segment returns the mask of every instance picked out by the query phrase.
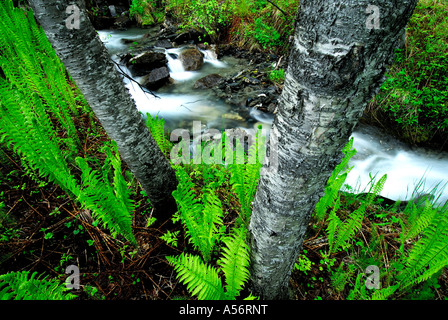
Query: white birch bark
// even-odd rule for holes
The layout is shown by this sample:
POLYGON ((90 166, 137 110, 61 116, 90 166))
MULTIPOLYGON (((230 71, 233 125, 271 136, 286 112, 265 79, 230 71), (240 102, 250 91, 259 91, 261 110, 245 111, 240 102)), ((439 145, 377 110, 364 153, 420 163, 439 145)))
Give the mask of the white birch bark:
POLYGON ((267 299, 282 299, 288 297, 288 286, 291 272, 301 248, 310 219, 316 204, 323 194, 325 185, 333 170, 341 159, 341 150, 347 142, 365 107, 378 90, 383 81, 386 70, 393 61, 395 48, 402 42, 406 26, 418 0, 301 0, 297 16, 294 37, 284 87, 272 131, 277 137, 279 143, 268 148, 276 148, 278 159, 278 170, 266 170, 261 177, 255 200, 249 228, 251 253, 251 285, 253 293, 267 299), (375 23, 366 21, 372 18, 367 10, 368 6, 377 6, 379 10, 380 27, 376 30, 375 23))
POLYGON ((120 154, 140 183, 158 212, 158 217, 169 217, 175 209, 175 203, 171 193, 176 188, 177 182, 174 172, 155 142, 146 126, 121 78, 109 56, 107 51, 88 18, 83 0, 28 0, 36 19, 43 28, 47 37, 61 60, 111 139, 116 141, 120 154))

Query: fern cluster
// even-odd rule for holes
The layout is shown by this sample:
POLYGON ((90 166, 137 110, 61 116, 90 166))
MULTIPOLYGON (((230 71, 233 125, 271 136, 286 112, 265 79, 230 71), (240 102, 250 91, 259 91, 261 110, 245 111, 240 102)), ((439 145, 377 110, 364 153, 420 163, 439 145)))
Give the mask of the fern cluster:
POLYGON ((106 159, 101 171, 93 170, 89 167, 88 163, 85 158, 77 157, 76 162, 82 172, 81 177, 82 182, 80 191, 77 196, 78 201, 83 204, 84 208, 92 210, 94 217, 100 220, 106 228, 116 233, 123 235, 133 246, 137 247, 138 245, 132 231, 132 218, 131 214, 134 210, 134 204, 122 173, 121 162, 117 149, 116 144, 112 143, 115 150, 115 155, 113 155, 109 147, 104 147, 106 155, 106 159), (108 178, 112 175, 112 179, 108 178))
POLYGON ((223 231, 223 212, 221 202, 212 188, 207 188, 199 200, 194 191, 194 185, 189 175, 183 170, 179 168, 176 173, 179 183, 177 189, 172 193, 177 202, 178 207, 178 211, 174 217, 174 221, 180 220, 185 227, 185 232, 189 240, 200 252, 205 261, 209 262, 215 245, 223 231))
POLYGON ((172 149, 172 143, 165 137, 165 133, 164 128, 165 123, 164 119, 158 117, 157 114, 154 118, 151 114, 147 113, 146 116, 146 124, 152 136, 161 150, 163 154, 167 157, 172 149))
POLYGON ((65 284, 56 279, 48 279, 48 276, 38 276, 37 272, 31 273, 28 271, 23 271, 21 272, 11 272, 1 275, 0 276, 0 300, 71 300, 76 298, 77 296, 68 292, 70 290, 65 285, 65 284))
MULTIPOLYGON (((184 227, 187 238, 200 255, 195 255, 188 253, 167 257, 169 263, 173 265, 178 274, 178 279, 186 285, 188 291, 200 299, 237 299, 249 277, 249 247, 246 242, 248 224, 251 211, 251 206, 259 179, 259 174, 262 163, 257 159, 263 159, 262 148, 259 149, 260 129, 256 137, 256 142, 249 149, 248 154, 244 153, 238 139, 233 154, 233 163, 226 168, 222 165, 208 165, 204 164, 194 165, 175 166, 177 177, 179 182, 177 190, 172 193, 178 205, 178 210, 173 220, 181 222, 184 227), (224 215, 222 204, 218 196, 218 190, 225 182, 228 178, 241 207, 241 211, 233 226, 226 235, 226 228, 223 223, 224 215), (190 175, 200 175, 203 186, 196 185, 190 175)), ((254 299, 251 294, 246 299, 254 299)))
POLYGON ((342 151, 344 155, 343 159, 336 167, 333 171, 331 176, 328 181, 325 187, 325 191, 324 196, 320 199, 315 208, 315 215, 320 222, 326 217, 328 208, 339 201, 339 193, 345 182, 348 174, 353 167, 348 167, 349 162, 352 157, 356 154, 356 150, 353 147, 353 139, 352 137, 344 147, 342 151))
POLYGON ((178 274, 178 279, 186 285, 187 289, 192 295, 196 295, 201 300, 232 300, 238 297, 249 277, 249 273, 248 269, 249 263, 249 249, 246 243, 246 230, 243 228, 235 228, 232 234, 223 239, 223 248, 220 260, 218 261, 219 269, 203 261, 200 256, 183 253, 175 257, 167 257, 167 259, 174 267, 178 274), (224 284, 221 278, 220 273, 222 273, 224 278, 224 284))
POLYGON ((234 190, 237 195, 242 208, 243 220, 248 223, 252 209, 251 205, 253 201, 258 183, 262 164, 263 162, 259 160, 264 158, 265 150, 265 137, 261 135, 261 130, 260 127, 256 134, 255 143, 250 144, 247 156, 242 150, 243 147, 239 139, 236 139, 236 146, 234 154, 234 162, 229 166, 229 170, 231 173, 231 182, 234 190))
MULTIPOLYGON (((398 221, 401 227, 397 240, 401 244, 393 261, 389 261, 390 266, 381 275, 385 287, 370 292, 363 281, 364 277, 363 272, 359 273, 354 281, 354 287, 348 294, 347 299, 387 299, 395 296, 409 293, 412 288, 436 277, 448 264, 448 203, 441 207, 437 207, 434 200, 435 195, 425 197, 424 201, 414 200, 408 201, 404 208, 398 201, 390 210, 402 210, 399 214, 394 216, 395 221, 398 221), (407 251, 405 247, 410 247, 407 251), (429 199, 433 199, 432 203, 429 199)), ((316 221, 327 222, 326 230, 328 237, 328 255, 332 254, 342 250, 348 251, 352 241, 364 222, 369 219, 366 215, 366 210, 374 204, 374 200, 381 192, 386 182, 387 175, 382 176, 377 182, 372 176, 369 190, 360 201, 356 210, 343 208, 340 190, 344 183, 350 168, 347 167, 348 161, 356 152, 353 148, 353 141, 350 141, 344 149, 345 157, 341 163, 334 171, 325 188, 325 194, 316 207, 315 212, 316 221), (343 218, 338 215, 351 210, 349 215, 343 218)), ((369 222, 371 231, 366 253, 372 258, 377 254, 379 266, 384 255, 384 238, 379 234, 377 225, 373 221, 369 222)), ((345 272, 343 262, 331 278, 336 290, 341 291, 353 273, 353 268, 348 268, 345 272)))
POLYGON ((376 182, 372 184, 372 188, 365 200, 362 202, 360 206, 349 215, 345 221, 343 221, 338 217, 336 213, 340 206, 340 200, 339 195, 336 199, 336 202, 333 209, 330 214, 328 220, 329 221, 327 230, 329 237, 330 253, 337 251, 340 248, 345 248, 347 244, 361 227, 367 209, 372 203, 375 197, 379 195, 383 188, 387 178, 386 173, 376 182))
POLYGON ((184 227, 185 233, 193 247, 198 250, 199 255, 184 253, 176 257, 166 257, 178 273, 179 280, 185 284, 189 292, 200 299, 211 300, 234 299, 238 297, 249 277, 249 248, 246 242, 247 229, 245 225, 236 223, 229 232, 231 233, 226 236, 226 229, 223 223, 224 214, 222 204, 212 183, 206 185, 199 191, 189 175, 184 168, 178 167, 176 171, 179 183, 177 189, 172 193, 178 204, 178 211, 172 221, 180 221, 184 227), (219 260, 213 259, 219 253, 219 260))
POLYGON ((4 75, 0 80, 0 143, 4 143, 20 156, 22 163, 31 175, 35 174, 57 184, 73 198, 78 200, 83 208, 92 208, 95 217, 113 232, 122 233, 132 244, 137 245, 131 227, 133 207, 121 171, 121 163, 115 150, 115 156, 108 150, 103 168, 113 166, 113 182, 106 176, 111 170, 103 170, 103 177, 89 166, 73 119, 77 118, 82 114, 91 112, 79 91, 67 77, 65 69, 52 48, 43 31, 37 24, 31 11, 25 12, 20 8, 14 8, 12 0, 0 0, 0 31, 3 35, 0 39, 0 67, 4 75), (78 168, 81 172, 81 177, 78 176, 78 168))

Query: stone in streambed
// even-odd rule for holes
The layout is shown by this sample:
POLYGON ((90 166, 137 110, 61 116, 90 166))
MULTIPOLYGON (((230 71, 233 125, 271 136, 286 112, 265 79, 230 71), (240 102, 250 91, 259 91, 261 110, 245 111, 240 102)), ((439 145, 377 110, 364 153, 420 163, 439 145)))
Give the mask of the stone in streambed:
POLYGON ((156 90, 158 89, 169 82, 170 76, 169 71, 167 67, 162 67, 151 70, 149 74, 142 78, 141 83, 143 86, 151 90, 156 90))
POLYGON ((182 63, 186 71, 192 71, 197 70, 201 68, 203 64, 203 55, 198 49, 194 48, 190 48, 190 49, 185 50, 179 54, 179 59, 182 63))
POLYGON ((218 74, 210 74, 196 81, 193 87, 195 89, 205 89, 212 88, 218 85, 223 81, 223 77, 218 74))
POLYGON ((167 60, 165 54, 161 52, 151 51, 146 51, 132 58, 127 62, 127 66, 133 76, 143 76, 149 74, 152 70, 163 67, 167 67, 167 60))

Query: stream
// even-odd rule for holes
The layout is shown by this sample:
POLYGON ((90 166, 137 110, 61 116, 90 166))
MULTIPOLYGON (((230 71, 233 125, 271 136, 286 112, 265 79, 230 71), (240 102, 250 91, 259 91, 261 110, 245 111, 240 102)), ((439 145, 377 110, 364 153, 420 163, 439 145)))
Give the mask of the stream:
MULTIPOLYGON (((210 50, 200 50, 204 55, 204 63, 201 69, 194 71, 185 71, 181 63, 176 57, 183 48, 159 49, 165 51, 171 76, 175 85, 164 86, 155 92, 157 97, 143 91, 138 85, 126 78, 123 80, 135 101, 138 109, 144 114, 149 113, 153 116, 158 115, 165 119, 167 131, 179 128, 191 129, 193 120, 200 121, 203 127, 220 129, 239 128, 248 129, 255 128, 260 124, 269 129, 274 116, 254 108, 238 109, 220 100, 208 90, 196 90, 192 88, 195 81, 209 74, 215 73, 225 76, 234 75, 244 68, 247 61, 227 56, 218 61, 210 50)), ((448 180, 448 154, 421 148, 413 148, 386 134, 377 128, 359 124, 353 133, 354 148, 358 151, 349 164, 353 167, 348 176, 346 182, 356 192, 367 192, 372 175, 378 180, 383 174, 387 174, 387 181, 381 195, 394 200, 406 200, 411 198, 415 189, 417 194, 434 193, 438 204, 444 204, 448 199, 448 190, 444 187, 448 180)), ((135 28, 124 31, 112 30, 102 30, 97 32, 114 60, 119 61, 117 54, 129 51, 130 45, 122 42, 123 38, 137 40, 149 30, 135 28)), ((124 71, 131 75, 123 66, 124 71)), ((139 77, 133 79, 139 81, 139 77)))

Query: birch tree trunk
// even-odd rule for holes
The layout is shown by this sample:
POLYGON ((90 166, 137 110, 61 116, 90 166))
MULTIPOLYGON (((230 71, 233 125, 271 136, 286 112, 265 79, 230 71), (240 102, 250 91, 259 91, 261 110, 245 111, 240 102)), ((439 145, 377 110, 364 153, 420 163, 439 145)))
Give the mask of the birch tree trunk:
POLYGON ((277 136, 278 143, 269 145, 270 152, 278 152, 278 170, 264 170, 260 179, 249 228, 251 253, 251 284, 253 293, 267 299, 283 299, 288 297, 288 287, 291 271, 301 249, 307 227, 316 204, 324 192, 324 187, 334 168, 340 162, 342 155, 341 150, 346 143, 370 99, 376 94, 384 79, 384 74, 393 61, 395 48, 403 41, 406 27, 418 0, 301 0, 297 15, 294 38, 283 90, 270 136, 277 136))
POLYGON ((168 218, 171 213, 175 211, 175 202, 171 194, 177 184, 175 173, 157 145, 146 126, 107 51, 89 20, 85 10, 84 0, 28 0, 36 19, 43 28, 47 37, 69 73, 81 91, 110 138, 116 141, 120 154, 138 180, 161 217, 168 218))

